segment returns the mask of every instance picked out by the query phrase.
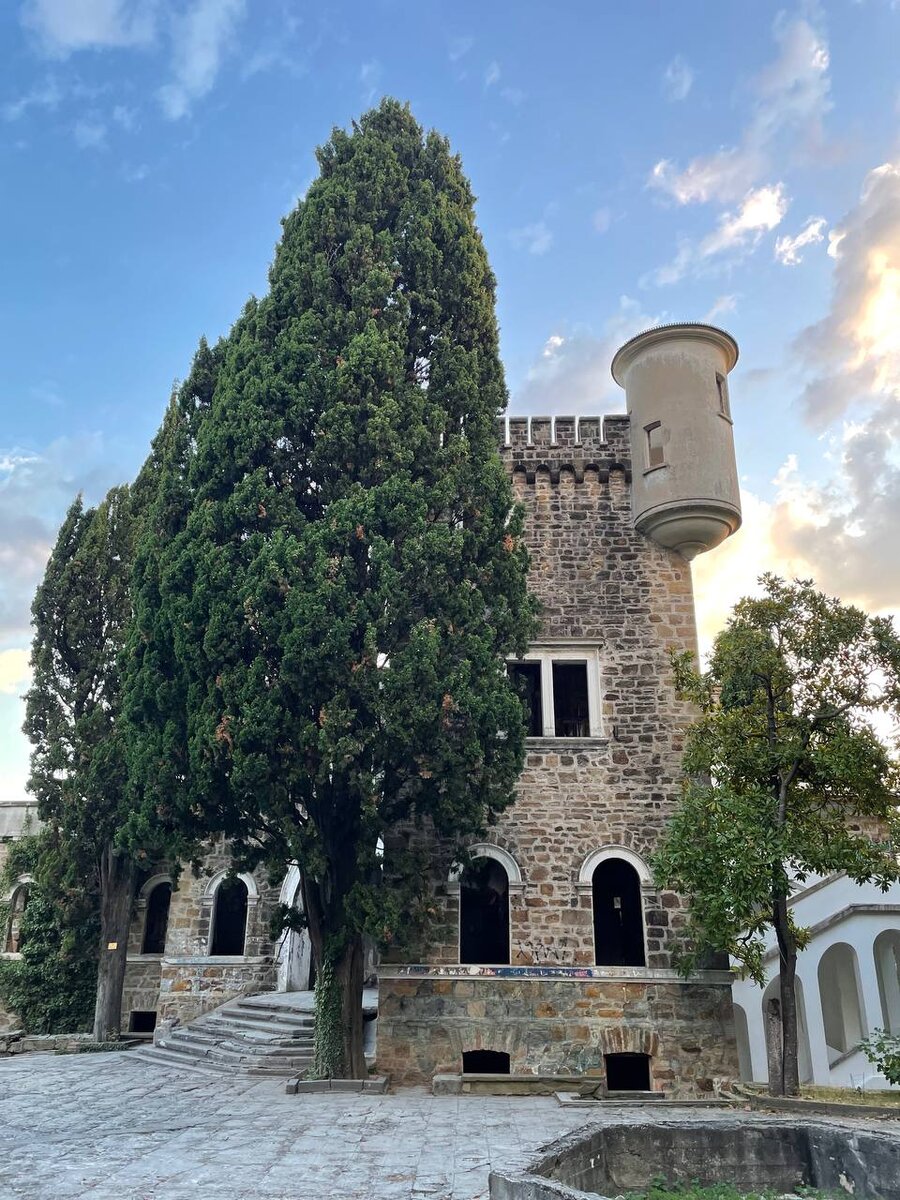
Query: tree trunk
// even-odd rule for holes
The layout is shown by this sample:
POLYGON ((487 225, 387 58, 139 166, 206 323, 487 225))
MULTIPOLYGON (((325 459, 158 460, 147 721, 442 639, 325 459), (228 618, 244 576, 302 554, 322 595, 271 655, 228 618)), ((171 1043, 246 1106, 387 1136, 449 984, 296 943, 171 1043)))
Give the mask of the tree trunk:
POLYGON ((303 895, 316 970, 314 1071, 318 1078, 364 1079, 367 1074, 363 1044, 362 998, 364 955, 362 936, 358 933, 348 933, 338 925, 333 931, 329 927, 329 918, 334 919, 334 914, 325 908, 321 890, 317 883, 302 876, 303 895))
POLYGON ((798 1029, 795 984, 797 953, 796 943, 788 919, 787 896, 776 898, 773 911, 773 919, 779 950, 782 1052, 781 1059, 781 1077, 777 1080, 770 1080, 770 1091, 775 1084, 774 1095, 794 1096, 799 1095, 798 1029))
POLYGON ((131 860, 108 845, 103 852, 101 860, 101 931, 93 1034, 97 1042, 116 1040, 120 1036, 122 999, 135 879, 135 868, 131 860))

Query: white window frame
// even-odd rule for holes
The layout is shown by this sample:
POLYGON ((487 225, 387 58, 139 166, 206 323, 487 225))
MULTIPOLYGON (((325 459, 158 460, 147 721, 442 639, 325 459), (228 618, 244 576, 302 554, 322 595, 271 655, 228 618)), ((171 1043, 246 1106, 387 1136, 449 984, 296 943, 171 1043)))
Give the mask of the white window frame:
POLYGON ((559 645, 545 644, 532 646, 522 659, 509 659, 511 665, 523 662, 536 662, 540 664, 542 719, 542 738, 548 738, 565 743, 576 743, 587 739, 557 736, 555 730, 552 669, 553 662, 584 662, 587 668, 589 739, 602 737, 601 680, 601 670, 598 644, 594 642, 567 642, 559 645))

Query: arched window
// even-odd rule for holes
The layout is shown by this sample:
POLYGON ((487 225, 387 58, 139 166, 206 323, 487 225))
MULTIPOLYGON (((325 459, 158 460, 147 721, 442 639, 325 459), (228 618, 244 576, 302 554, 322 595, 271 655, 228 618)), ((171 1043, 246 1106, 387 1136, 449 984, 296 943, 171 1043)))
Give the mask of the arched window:
POLYGON ((874 940, 874 954, 884 1028, 893 1034, 900 1034, 900 930, 893 929, 884 931, 874 940))
POLYGON ((153 886, 148 898, 142 950, 142 954, 164 954, 172 890, 172 882, 164 881, 153 886))
POLYGON ((641 882, 636 869, 623 858, 606 857, 595 867, 592 877, 593 919, 596 964, 606 966, 645 966, 645 954, 641 882))
POLYGON ((21 883, 14 890, 9 901, 9 911, 4 948, 6 953, 20 953, 23 948, 22 919, 29 899, 29 883, 21 883))
POLYGON ((741 1005, 734 1003, 733 1008, 736 1039, 738 1055, 740 1079, 745 1082, 753 1082, 753 1074, 747 1014, 741 1005))
POLYGON ((459 881, 460 933, 460 964, 501 965, 510 963, 509 876, 503 864, 494 857, 480 857, 463 872, 459 881))
POLYGON ((214 956, 240 956, 244 954, 248 901, 248 887, 241 878, 226 876, 219 885, 215 893, 212 918, 212 935, 210 953, 214 956))
POLYGON ((818 966, 818 980, 829 1066, 856 1046, 864 1035, 861 1013, 855 951, 847 943, 837 943, 824 952, 818 966))
POLYGON ((486 1049, 465 1051, 462 1056, 464 1074, 510 1074, 510 1057, 508 1053, 486 1049))

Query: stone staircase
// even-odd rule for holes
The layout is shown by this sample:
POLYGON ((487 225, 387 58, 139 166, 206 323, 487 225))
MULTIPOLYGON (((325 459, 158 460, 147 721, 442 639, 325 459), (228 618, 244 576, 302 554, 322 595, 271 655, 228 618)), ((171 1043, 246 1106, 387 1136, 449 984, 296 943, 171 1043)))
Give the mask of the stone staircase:
POLYGON ((206 1072, 285 1077, 303 1075, 312 1064, 314 1027, 313 992, 255 994, 230 1001, 187 1025, 177 1027, 157 1038, 153 1046, 142 1047, 132 1052, 132 1058, 162 1066, 175 1066, 206 1072))

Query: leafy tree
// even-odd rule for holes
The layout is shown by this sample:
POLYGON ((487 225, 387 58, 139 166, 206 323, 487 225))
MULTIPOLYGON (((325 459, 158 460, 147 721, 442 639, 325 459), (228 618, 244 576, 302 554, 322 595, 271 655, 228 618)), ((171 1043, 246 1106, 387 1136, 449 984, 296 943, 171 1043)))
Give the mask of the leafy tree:
POLYGON ((706 947, 726 950, 757 983, 765 980, 763 932, 774 929, 779 953, 782 1036, 782 1075, 770 1083, 778 1093, 796 1094, 799 1089, 795 987, 796 959, 808 935, 794 923, 788 903, 793 888, 811 875, 843 871, 858 883, 874 882, 884 889, 900 877, 896 849, 900 842, 900 822, 897 815, 898 765, 870 722, 878 713, 900 715, 900 641, 889 619, 871 617, 817 591, 810 582, 789 583, 766 574, 762 598, 741 600, 716 640, 707 671, 695 672, 689 654, 673 655, 677 685, 702 711, 687 735, 684 762, 687 777, 683 799, 654 862, 657 882, 691 896, 688 932, 693 948, 684 957, 685 970, 694 965, 706 947))
POLYGON ((188 498, 188 517, 157 526, 158 547, 141 546, 139 562, 157 556, 139 591, 132 741, 143 812, 168 810, 181 830, 221 830, 245 865, 299 863, 304 906, 318 968, 316 1066, 322 1075, 362 1076, 362 933, 398 938, 424 880, 399 831, 425 824, 433 836, 457 839, 476 830, 511 801, 523 754, 523 709, 502 668, 506 656, 523 651, 533 626, 520 521, 497 449, 497 418, 506 401, 494 310, 494 282, 475 223, 471 189, 443 137, 422 131, 406 107, 388 99, 347 132, 337 130, 318 154, 321 173, 285 224, 265 299, 250 304, 218 355, 211 404, 170 460, 164 493, 188 498), (154 694, 166 663, 178 663, 178 696, 161 725, 154 694), (393 887, 381 887, 380 842, 384 841, 393 887))
MULTIPOLYGON (((0 962, 0 1000, 5 1008, 16 1015, 29 1033, 64 1033, 84 1031, 91 1026, 96 994, 98 935, 98 899, 88 886, 66 886, 60 846, 51 829, 25 837, 10 846, 10 852, 0 875, 0 886, 5 890, 12 888, 23 874, 32 877, 20 926, 21 958, 0 962)), ((0 905, 0 935, 5 927, 5 916, 0 905)))
POLYGON ((900 1035, 877 1027, 868 1038, 863 1040, 860 1044, 867 1058, 892 1086, 900 1086, 900 1035))
POLYGON ((121 719, 120 658, 131 613, 129 596, 134 518, 127 487, 113 488, 97 509, 85 509, 80 497, 72 504, 63 523, 31 610, 35 632, 32 650, 33 683, 27 695, 25 730, 33 743, 29 789, 37 798, 39 815, 52 832, 56 844, 62 889, 96 891, 100 924, 94 1034, 99 1041, 118 1035, 128 936, 135 882, 135 859, 117 843, 126 817, 127 773, 121 719))

